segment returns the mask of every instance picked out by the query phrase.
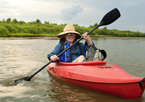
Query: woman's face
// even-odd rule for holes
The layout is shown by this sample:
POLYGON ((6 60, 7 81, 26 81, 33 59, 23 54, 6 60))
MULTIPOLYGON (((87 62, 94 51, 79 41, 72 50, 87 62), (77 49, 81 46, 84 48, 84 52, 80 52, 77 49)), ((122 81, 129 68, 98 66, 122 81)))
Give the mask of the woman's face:
POLYGON ((74 43, 73 42, 74 40, 76 35, 72 33, 70 33, 66 35, 66 42, 74 43))

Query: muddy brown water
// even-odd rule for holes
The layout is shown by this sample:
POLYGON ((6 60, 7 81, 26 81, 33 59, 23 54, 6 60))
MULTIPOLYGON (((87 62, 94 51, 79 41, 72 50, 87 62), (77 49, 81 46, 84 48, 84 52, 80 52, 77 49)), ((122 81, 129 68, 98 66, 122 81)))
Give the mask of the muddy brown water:
MULTIPOLYGON (((0 102, 56 102, 145 102, 145 95, 144 93, 141 99, 133 99, 129 100, 114 96, 80 87, 57 79, 49 75, 46 68, 40 72, 29 82, 25 81, 15 86, 12 86, 11 83, 14 80, 27 76, 31 75, 39 69, 48 62, 47 54, 51 52, 55 46, 59 41, 58 39, 53 39, 41 38, 37 39, 21 38, 0 38, 0 102)), ((145 77, 145 38, 140 39, 136 38, 92 38, 96 46, 101 49, 105 49, 108 55, 105 61, 107 61, 107 64, 116 64, 125 70, 129 73, 134 76, 141 77, 145 77)))

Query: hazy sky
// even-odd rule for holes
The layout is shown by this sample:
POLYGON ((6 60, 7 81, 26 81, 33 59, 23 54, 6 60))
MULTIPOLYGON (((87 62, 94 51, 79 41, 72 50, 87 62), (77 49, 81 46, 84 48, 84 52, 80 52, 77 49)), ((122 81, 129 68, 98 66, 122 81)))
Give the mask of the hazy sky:
POLYGON ((51 23, 63 24, 65 23, 74 24, 78 24, 78 25, 87 27, 90 25, 94 25, 95 23, 99 23, 105 14, 111 10, 115 8, 118 8, 121 14, 121 16, 118 20, 111 24, 106 27, 109 29, 127 30, 145 32, 145 0, 0 0, 0 20, 6 19, 9 18, 14 19, 15 17, 18 21, 22 20, 26 22, 34 21, 37 19, 41 20, 42 24, 44 21, 48 21, 51 23))

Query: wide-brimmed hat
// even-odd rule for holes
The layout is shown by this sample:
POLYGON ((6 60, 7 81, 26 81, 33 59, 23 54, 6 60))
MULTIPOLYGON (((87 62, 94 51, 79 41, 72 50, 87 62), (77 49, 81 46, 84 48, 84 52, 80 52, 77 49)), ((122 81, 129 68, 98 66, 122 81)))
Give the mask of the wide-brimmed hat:
POLYGON ((56 36, 59 38, 63 38, 65 34, 72 33, 76 34, 76 39, 79 39, 81 37, 80 33, 79 33, 75 31, 75 27, 73 25, 67 24, 63 30, 64 31, 60 33, 56 36))

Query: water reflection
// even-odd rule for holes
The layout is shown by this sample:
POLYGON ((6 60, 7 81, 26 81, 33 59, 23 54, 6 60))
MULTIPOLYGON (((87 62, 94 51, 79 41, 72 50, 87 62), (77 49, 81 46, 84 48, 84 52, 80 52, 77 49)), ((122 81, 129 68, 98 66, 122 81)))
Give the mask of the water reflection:
POLYGON ((80 102, 85 101, 94 102, 98 99, 91 97, 93 96, 98 97, 103 93, 94 93, 94 92, 84 88, 70 84, 71 83, 67 83, 65 82, 60 80, 53 77, 49 74, 49 78, 51 79, 51 84, 53 84, 53 87, 51 87, 51 92, 53 92, 56 94, 52 95, 51 94, 48 96, 59 102, 60 101, 73 101, 71 102, 75 101, 79 101, 80 102))

